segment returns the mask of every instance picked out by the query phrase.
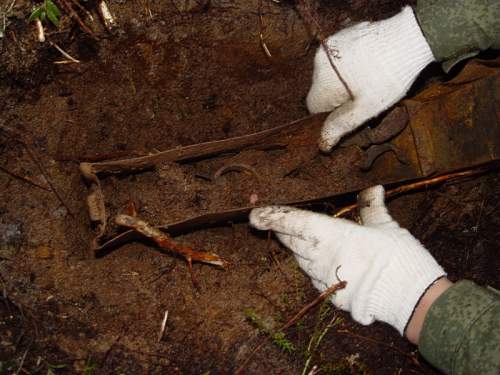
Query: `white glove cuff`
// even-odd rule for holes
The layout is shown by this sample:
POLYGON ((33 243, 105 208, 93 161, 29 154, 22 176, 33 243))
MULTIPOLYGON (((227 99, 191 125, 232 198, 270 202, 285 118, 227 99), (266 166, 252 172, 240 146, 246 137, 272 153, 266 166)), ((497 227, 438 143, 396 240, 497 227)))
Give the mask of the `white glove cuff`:
POLYGON ((424 67, 435 60, 429 45, 426 40, 416 18, 415 14, 410 6, 406 6, 401 12, 389 19, 382 21, 380 27, 382 31, 383 38, 380 39, 380 44, 376 46, 382 49, 381 53, 385 56, 384 61, 387 65, 387 70, 393 73, 386 77, 395 80, 394 84, 398 86, 403 84, 405 93, 410 88, 416 77, 424 67))
POLYGON ((355 316, 356 305, 362 308, 358 311, 362 314, 360 321, 367 319, 369 321, 374 319, 386 322, 398 330, 402 336, 408 322, 411 317, 416 306, 422 296, 435 281, 447 274, 427 250, 420 246, 414 250, 402 245, 399 255, 392 258, 390 263, 374 284, 366 286, 372 289, 367 301, 362 301, 358 304, 353 303, 353 317, 357 320, 355 316))

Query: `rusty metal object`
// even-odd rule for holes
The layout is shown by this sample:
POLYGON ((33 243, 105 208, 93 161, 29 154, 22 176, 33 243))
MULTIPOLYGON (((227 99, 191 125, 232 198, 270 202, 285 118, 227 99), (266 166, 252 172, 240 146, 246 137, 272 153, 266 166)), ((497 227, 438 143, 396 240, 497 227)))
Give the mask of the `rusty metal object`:
MULTIPOLYGON (((498 101, 500 94, 500 61, 471 61, 456 78, 448 82, 432 86, 413 98, 404 101, 389 113, 379 125, 372 129, 366 128, 347 138, 330 156, 335 165, 335 171, 323 171, 323 180, 334 178, 333 188, 324 194, 316 196, 305 190, 302 198, 295 201, 282 201, 277 197, 272 199, 271 204, 289 204, 302 205, 327 199, 342 194, 357 191, 377 183, 392 184, 443 174, 500 160, 500 127, 498 101), (365 151, 373 144, 397 150, 397 156, 392 151, 376 155, 372 168, 365 172, 354 166, 366 156, 365 151)), ((90 200, 89 209, 96 211, 91 216, 97 217, 98 235, 91 248, 98 251, 117 245, 134 237, 133 233, 125 232, 103 244, 106 216, 98 175, 110 173, 127 173, 150 167, 163 160, 182 160, 212 156, 229 150, 233 151, 249 148, 266 149, 267 146, 279 144, 283 146, 283 158, 302 164, 305 153, 309 159, 317 154, 317 140, 324 116, 311 116, 306 119, 251 135, 169 150, 158 154, 138 158, 96 163, 81 163, 82 174, 91 184, 90 200)), ((253 207, 240 207, 216 211, 160 227, 170 233, 179 233, 206 226, 242 219, 253 207)), ((282 159, 272 159, 278 170, 282 159)), ((310 163, 307 168, 315 168, 314 163, 310 163)))
POLYGON ((400 157, 408 161, 408 165, 401 165, 391 153, 386 154, 375 163, 373 172, 377 173, 381 181, 389 180, 394 182, 407 178, 424 177, 465 168, 500 159, 500 110, 499 106, 500 86, 500 60, 485 62, 476 60, 470 62, 458 76, 449 82, 433 85, 416 96, 402 102, 408 112, 409 126, 397 137, 392 142, 399 151, 400 157))

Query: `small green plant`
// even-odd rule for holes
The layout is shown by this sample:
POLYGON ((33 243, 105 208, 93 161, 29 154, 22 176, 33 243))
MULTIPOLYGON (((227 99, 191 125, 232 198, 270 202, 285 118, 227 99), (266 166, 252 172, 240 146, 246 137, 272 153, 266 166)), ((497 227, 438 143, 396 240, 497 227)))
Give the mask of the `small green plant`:
POLYGON ((56 27, 59 25, 59 20, 61 13, 59 9, 52 0, 44 0, 44 2, 39 6, 35 8, 27 20, 30 22, 37 20, 37 19, 43 22, 47 19, 56 27))
POLYGON ((295 351, 295 347, 291 341, 287 339, 285 333, 281 331, 274 331, 258 316, 254 310, 250 308, 246 308, 244 311, 245 314, 250 323, 255 327, 262 333, 271 338, 272 342, 277 346, 284 352, 289 353, 289 354, 295 351))
POLYGON ((310 338, 309 343, 306 350, 304 354, 306 360, 303 368, 302 375, 304 375, 308 373, 310 369, 311 363, 314 356, 317 352, 323 339, 330 329, 342 323, 343 319, 335 314, 332 315, 332 310, 333 306, 331 302, 327 300, 322 303, 318 315, 318 319, 313 333, 310 338), (331 317, 325 325, 324 323, 328 317, 331 317))
POLYGON ((271 334, 271 336, 273 343, 279 347, 282 351, 291 354, 295 349, 295 348, 292 342, 287 339, 284 332, 280 331, 271 334))
POLYGON ((86 361, 85 366, 81 374, 84 375, 94 375, 97 364, 95 362, 90 356, 86 361))

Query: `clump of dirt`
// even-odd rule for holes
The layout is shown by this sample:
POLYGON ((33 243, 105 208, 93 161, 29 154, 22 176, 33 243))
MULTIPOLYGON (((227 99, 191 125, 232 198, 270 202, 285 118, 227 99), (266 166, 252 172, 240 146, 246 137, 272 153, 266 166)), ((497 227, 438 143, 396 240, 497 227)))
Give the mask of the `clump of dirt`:
MULTIPOLYGON (((249 310, 275 329, 317 294, 285 248, 242 223, 206 229, 175 238, 197 249, 214 251, 233 265, 226 271, 195 263, 194 268, 201 290, 194 289, 183 260, 163 253, 146 242, 131 242, 98 259, 87 248, 93 235, 85 204, 87 190, 78 172, 78 161, 94 155, 117 151, 132 155, 246 134, 285 124, 307 115, 304 99, 310 84, 315 46, 292 2, 210 0, 209 5, 187 11, 170 1, 110 2, 120 28, 108 33, 98 27, 97 40, 85 34, 68 19, 64 19, 60 31, 48 28, 50 38, 82 63, 54 65, 61 57, 55 49, 35 42, 33 28, 24 20, 30 10, 28 1, 18 1, 5 36, 0 42, 0 107, 2 123, 31 135, 30 143, 68 206, 62 205, 23 146, 1 135, 1 166, 12 174, 0 173, 1 196, 0 209, 0 272, 3 294, 0 310, 1 368, 11 373, 21 367, 32 373, 46 373, 49 368, 56 374, 231 373, 246 359, 264 334, 247 321, 249 310), (160 324, 166 310, 170 312, 164 341, 158 341, 160 324), (271 57, 262 49, 261 32, 271 57), (12 176, 25 176, 39 187, 12 176)), ((397 218, 421 238, 454 279, 465 277, 497 287, 494 245, 498 243, 498 211, 493 197, 498 194, 498 174, 491 174, 476 180, 398 199, 391 204, 397 218)), ((414 353, 415 349, 382 323, 360 328, 348 316, 325 305, 285 333, 295 349, 289 353, 270 339, 247 366, 247 373, 300 373, 307 359, 309 341, 337 313, 335 322, 310 361, 327 373, 436 373, 414 353)), ((109 177, 103 184, 110 212, 119 212, 130 200, 138 204, 140 216, 156 224, 219 208, 243 205, 255 194, 264 200, 266 188, 253 174, 243 171, 227 173, 210 182, 207 178, 228 161, 236 163, 264 162, 259 150, 191 163, 169 163, 147 173, 109 177)), ((320 2, 321 23, 328 34, 358 20, 383 18, 396 12, 406 1, 355 1, 320 2)), ((309 194, 316 175, 301 174, 292 187, 278 186, 284 196, 309 194)), ((268 152, 274 160, 266 175, 296 173, 280 161, 280 149, 268 152)), ((318 169, 335 171, 330 158, 323 156, 303 159, 318 169)), ((324 183, 340 185, 346 176, 339 176, 324 183)))

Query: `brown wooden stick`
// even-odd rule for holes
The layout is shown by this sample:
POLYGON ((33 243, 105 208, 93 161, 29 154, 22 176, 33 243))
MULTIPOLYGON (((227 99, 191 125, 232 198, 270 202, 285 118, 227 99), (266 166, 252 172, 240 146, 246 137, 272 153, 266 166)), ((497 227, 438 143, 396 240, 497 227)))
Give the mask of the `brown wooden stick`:
MULTIPOLYGON (((239 208, 213 212, 196 216, 160 226, 162 229, 166 230, 172 235, 176 235, 201 228, 206 226, 230 222, 246 221, 249 213, 255 206, 248 206, 239 208)), ((429 180, 443 179, 446 176, 454 176, 458 179, 460 174, 464 177, 482 173, 499 167, 498 163, 493 162, 481 167, 478 167, 460 172, 452 173, 406 184, 394 189, 402 189, 406 186, 417 186, 424 183, 429 180)), ((136 238, 136 232, 132 231, 127 231, 116 236, 103 243, 97 243, 91 248, 97 253, 116 247, 136 238)), ((303 207, 329 199, 335 198, 339 193, 324 196, 308 200, 277 202, 274 204, 303 207)), ((358 204, 353 204, 340 209, 333 217, 341 217, 356 208, 358 204)), ((348 194, 353 194, 357 191, 353 191, 348 194)), ((348 192, 341 192, 344 195, 348 192)), ((445 178, 442 182, 446 182, 445 178)))
POLYGON ((65 0, 56 0, 62 8, 64 8, 71 18, 73 18, 84 32, 95 38, 93 31, 85 24, 77 13, 73 8, 72 5, 65 0))
POLYGON ((165 151, 145 156, 112 161, 92 163, 82 163, 83 166, 97 175, 101 173, 115 173, 132 172, 151 168, 161 163, 172 161, 182 161, 215 155, 225 152, 240 150, 247 147, 267 141, 269 137, 282 133, 286 134, 293 131, 310 124, 308 120, 323 119, 324 116, 313 115, 291 122, 291 123, 248 135, 215 141, 213 141, 175 148, 165 151))
MULTIPOLYGON (((488 169, 485 168, 475 168, 467 170, 438 176, 429 178, 419 181, 401 185, 395 188, 385 191, 385 197, 388 198, 407 192, 417 190, 426 187, 449 181, 454 179, 461 178, 469 177, 483 173, 488 169)), ((332 216, 336 218, 344 216, 354 210, 358 207, 358 203, 355 203, 342 208, 332 216)))
POLYGON ((338 283, 334 284, 324 291, 308 304, 306 305, 293 316, 286 324, 281 327, 280 331, 288 329, 298 321, 312 308, 333 294, 337 292, 337 291, 346 287, 347 283, 346 281, 339 281, 338 283))
POLYGON ((154 241, 162 248, 179 254, 186 259, 191 270, 193 260, 196 261, 225 268, 230 264, 217 255, 212 253, 195 251, 189 247, 180 245, 174 242, 170 236, 142 220, 132 216, 122 214, 115 217, 115 222, 119 225, 131 228, 154 241))
MULTIPOLYGON (((345 288, 348 282, 345 281, 339 281, 338 283, 334 284, 324 291, 319 295, 312 301, 303 307, 277 331, 283 331, 289 328, 299 321, 308 311, 321 302, 339 290, 345 288)), ((261 341, 258 346, 254 349, 235 372, 236 375, 241 374, 246 367, 253 356, 263 347, 268 336, 265 336, 261 341)))

